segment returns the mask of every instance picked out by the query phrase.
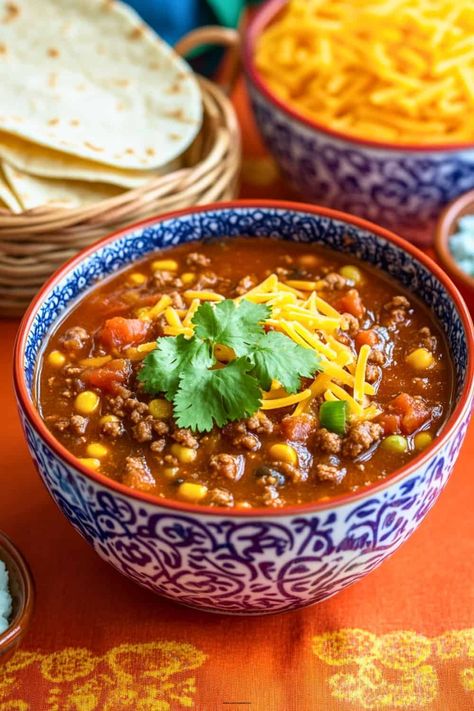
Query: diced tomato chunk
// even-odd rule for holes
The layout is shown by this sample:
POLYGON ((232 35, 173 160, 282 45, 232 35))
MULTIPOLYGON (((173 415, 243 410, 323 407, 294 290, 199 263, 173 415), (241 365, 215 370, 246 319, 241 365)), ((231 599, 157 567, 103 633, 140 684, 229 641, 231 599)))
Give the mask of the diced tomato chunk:
POLYGON ((313 416, 306 414, 303 414, 295 416, 288 415, 283 418, 280 424, 280 429, 283 436, 286 439, 294 441, 303 442, 307 440, 315 428, 315 421, 313 416))
POLYGON ((86 384, 104 391, 112 393, 116 392, 117 386, 126 384, 131 374, 131 364, 129 360, 123 359, 114 359, 103 366, 98 368, 88 368, 84 370, 81 377, 86 384))
POLYGON ((148 323, 139 319, 131 319, 118 316, 107 320, 100 333, 99 338, 101 342, 109 351, 120 350, 127 347, 140 344, 146 340, 149 328, 148 323))
POLYGON ((429 419, 430 415, 429 409, 425 403, 421 398, 412 396, 406 393, 401 393, 392 400, 391 405, 392 409, 401 414, 401 418, 400 427, 403 434, 411 434, 415 431, 429 419))
POLYGON ((350 289, 347 293, 338 300, 336 307, 340 311, 349 313, 358 318, 362 318, 365 311, 359 292, 355 289, 350 289))
POLYGON ((377 418, 377 422, 382 426, 384 431, 384 435, 386 436, 399 433, 400 429, 401 415, 399 414, 384 413, 377 418))
POLYGON ((379 339, 376 331, 372 329, 362 330, 357 333, 355 337, 355 341, 357 349, 360 349, 364 345, 368 345, 372 347, 378 343, 379 339))

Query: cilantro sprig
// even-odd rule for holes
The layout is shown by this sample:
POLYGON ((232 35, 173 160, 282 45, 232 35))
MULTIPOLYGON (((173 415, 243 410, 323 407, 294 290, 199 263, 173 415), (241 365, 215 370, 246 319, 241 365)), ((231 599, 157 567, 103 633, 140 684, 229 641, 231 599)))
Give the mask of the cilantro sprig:
POLYGON ((210 431, 214 425, 221 427, 229 422, 250 416, 261 406, 262 390, 269 390, 273 380, 278 380, 288 393, 298 392, 303 377, 312 377, 319 368, 319 359, 313 350, 302 347, 280 332, 265 330, 263 324, 270 314, 268 306, 253 303, 244 299, 237 305, 231 300, 226 299, 213 306, 206 302, 199 306, 193 318, 194 334, 189 340, 182 335, 157 338, 157 348, 146 357, 138 377, 147 393, 162 393, 174 404, 174 415, 178 426, 202 432, 210 431), (230 347, 237 357, 227 364, 220 363, 214 353, 218 345, 230 347))

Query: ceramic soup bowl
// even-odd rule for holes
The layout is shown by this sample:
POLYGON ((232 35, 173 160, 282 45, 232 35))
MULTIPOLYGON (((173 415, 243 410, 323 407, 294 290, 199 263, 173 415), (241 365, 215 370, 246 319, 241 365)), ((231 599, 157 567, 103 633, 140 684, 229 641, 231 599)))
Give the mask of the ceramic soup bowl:
POLYGON ((256 614, 291 610, 326 599, 363 577, 390 555, 414 532, 439 496, 454 465, 467 428, 474 390, 472 321, 455 287, 436 264, 398 237, 361 219, 314 206, 270 201, 246 201, 197 207, 144 222, 107 238, 82 252, 52 277, 32 303, 22 323, 15 353, 15 383, 20 415, 30 451, 43 482, 68 520, 106 562, 139 584, 172 600, 214 612, 256 614), (72 304, 98 281, 159 249, 185 242, 223 236, 229 239, 242 235, 266 237, 323 245, 362 259, 397 279, 401 286, 426 302, 444 330, 453 359, 456 386, 452 412, 440 435, 428 449, 386 479, 353 493, 322 502, 281 509, 221 509, 170 501, 135 491, 83 467, 54 437, 42 421, 34 405, 35 368, 48 335, 72 304))

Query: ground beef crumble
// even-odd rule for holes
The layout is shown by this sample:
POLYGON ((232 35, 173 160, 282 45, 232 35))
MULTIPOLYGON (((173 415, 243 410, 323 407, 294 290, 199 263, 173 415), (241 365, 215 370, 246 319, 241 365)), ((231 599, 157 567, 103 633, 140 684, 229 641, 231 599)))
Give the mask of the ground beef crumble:
POLYGON ((397 295, 384 305, 383 309, 387 314, 389 323, 401 323, 407 320, 411 305, 408 299, 402 295, 397 295))
POLYGON ((321 280, 324 284, 324 288, 329 291, 340 290, 344 289, 347 285, 347 280, 341 275, 336 272, 330 272, 321 280))
POLYGON ((315 472, 318 479, 322 481, 332 482, 336 484, 340 483, 346 475, 346 470, 339 466, 321 463, 318 463, 315 468, 315 472))
POLYGON ((171 436, 175 441, 183 446, 194 449, 197 449, 199 446, 199 442, 197 438, 193 435, 190 429, 178 428, 172 432, 171 436))
POLYGON ((234 447, 244 449, 250 451, 256 451, 261 448, 261 443, 258 437, 254 434, 249 433, 247 428, 246 421, 238 421, 240 422, 231 423, 225 426, 222 430, 223 435, 231 440, 234 447))
POLYGON ((429 327, 424 327, 419 330, 418 334, 419 342, 418 340, 420 346, 425 348, 430 351, 435 351, 437 344, 437 338, 431 334, 429 327))
POLYGON ((342 440, 340 436, 324 428, 321 428, 316 431, 315 438, 315 446, 324 453, 336 454, 340 453, 342 446, 342 440))
POLYGON ((211 262, 210 258, 207 257, 201 253, 197 252, 193 252, 186 256, 186 264, 189 266, 194 266, 205 267, 209 266, 211 262))
POLYGON ((221 488, 214 488, 209 491, 209 505, 219 506, 232 507, 234 504, 234 497, 230 492, 225 489, 221 488))
POLYGON ((359 321, 356 317, 351 314, 347 313, 342 313, 342 323, 344 331, 352 337, 356 335, 360 329, 359 321))
POLYGON ((68 329, 59 339, 60 344, 68 351, 80 351, 86 347, 91 341, 91 336, 84 328, 77 326, 68 329))
POLYGON ((362 453, 366 451, 383 436, 383 428, 380 424, 368 421, 359 422, 351 426, 344 440, 342 447, 343 455, 349 457, 353 458, 358 456, 362 453))
POLYGON ((233 481, 237 481, 242 476, 244 469, 238 459, 233 455, 225 453, 219 453, 221 454, 212 455, 209 460, 209 469, 217 476, 226 478, 233 481))
POLYGON ((148 466, 144 457, 138 457, 128 456, 125 461, 125 471, 123 479, 123 483, 126 485, 144 492, 152 491, 156 484, 155 480, 148 466))

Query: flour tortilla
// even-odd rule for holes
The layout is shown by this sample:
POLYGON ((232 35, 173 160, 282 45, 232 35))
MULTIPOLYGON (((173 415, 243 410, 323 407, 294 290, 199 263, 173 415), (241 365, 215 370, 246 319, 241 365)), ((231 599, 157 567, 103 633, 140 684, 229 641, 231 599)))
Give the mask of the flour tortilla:
POLYGON ((74 156, 26 141, 12 134, 0 132, 0 158, 12 166, 31 175, 49 178, 61 178, 94 182, 107 183, 128 188, 140 187, 158 176, 179 168, 182 160, 178 158, 159 169, 142 171, 134 170, 127 170, 105 165, 74 156))
POLYGON ((11 189, 5 178, 3 171, 0 168, 0 205, 4 210, 4 207, 10 211, 14 213, 18 213, 22 212, 22 207, 14 194, 11 189))
POLYGON ((115 0, 0 0, 0 129, 53 149, 116 167, 136 170, 155 169, 173 160, 186 149, 198 133, 202 119, 201 97, 198 84, 187 64, 143 23, 135 12, 115 0))
MULTIPOLYGON (((11 166, 3 160, 2 168, 9 186, 22 210, 32 209, 41 206, 72 208, 94 203, 117 195, 124 190, 116 186, 97 183, 42 178, 30 175, 11 166)), ((0 192, 0 197, 4 197, 0 192)))

